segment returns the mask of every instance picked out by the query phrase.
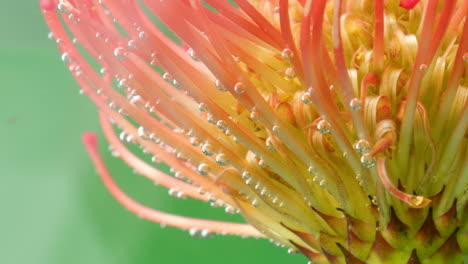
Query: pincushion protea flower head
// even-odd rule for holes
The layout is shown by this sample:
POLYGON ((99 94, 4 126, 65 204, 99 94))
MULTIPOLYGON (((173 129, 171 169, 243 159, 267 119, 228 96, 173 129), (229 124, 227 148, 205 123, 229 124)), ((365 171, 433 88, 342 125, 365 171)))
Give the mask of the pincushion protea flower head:
POLYGON ((468 147, 468 63, 468 0, 458 1, 332 0, 160 0, 79 0, 60 1, 40 0, 46 21, 66 63, 84 93, 98 106, 104 133, 113 148, 126 163, 152 180, 169 188, 172 194, 191 197, 225 207, 227 212, 241 212, 249 224, 240 224, 188 218, 160 212, 137 203, 120 190, 110 176, 97 151, 95 135, 86 132, 83 140, 105 184, 114 197, 127 208, 146 219, 204 234, 217 233, 269 238, 276 243, 302 253, 313 263, 461 263, 468 250, 468 147), (174 175, 167 174, 142 161, 125 147, 126 143, 139 145, 157 161, 169 164, 174 175), (180 41, 167 37, 154 22, 157 17, 180 41), (116 128, 122 130, 120 138, 115 135, 116 128))

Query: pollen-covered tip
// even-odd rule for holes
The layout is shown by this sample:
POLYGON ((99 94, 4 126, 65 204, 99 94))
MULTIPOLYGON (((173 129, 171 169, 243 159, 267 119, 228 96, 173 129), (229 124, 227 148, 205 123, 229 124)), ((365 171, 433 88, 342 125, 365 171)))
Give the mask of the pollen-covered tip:
POLYGON ((414 8, 420 1, 421 0, 401 0, 400 3, 400 7, 402 7, 409 10, 414 8))
POLYGON ((42 10, 46 11, 50 11, 54 9, 55 7, 55 2, 52 0, 40 0, 40 6, 42 10))

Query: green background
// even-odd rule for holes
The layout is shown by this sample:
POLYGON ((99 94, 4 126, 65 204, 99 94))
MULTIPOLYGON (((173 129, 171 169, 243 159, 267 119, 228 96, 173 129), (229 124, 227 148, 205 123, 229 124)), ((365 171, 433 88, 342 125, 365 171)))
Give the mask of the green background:
MULTIPOLYGON (((48 32, 39 10, 37 1, 3 1, 0 10, 0 82, 1 86, 0 105, 0 207, 0 264, 30 264, 97 263, 101 264, 150 263, 306 263, 306 259, 300 256, 290 256, 285 249, 278 248, 266 240, 247 239, 217 236, 213 239, 194 239, 186 232, 173 228, 162 228, 157 224, 138 219, 115 202, 104 188, 89 160, 80 141, 81 132, 88 130, 99 132, 95 107, 86 97, 78 95, 79 88, 74 82, 65 66, 60 60, 56 45, 46 37, 48 32)), ((207 204, 189 200, 183 201, 170 197, 165 189, 155 186, 141 176, 136 175, 119 160, 111 157, 105 142, 101 141, 100 145, 108 165, 121 186, 129 193, 143 203, 165 211, 192 216, 234 221, 241 221, 240 217, 227 215, 220 209, 213 209, 207 204)))

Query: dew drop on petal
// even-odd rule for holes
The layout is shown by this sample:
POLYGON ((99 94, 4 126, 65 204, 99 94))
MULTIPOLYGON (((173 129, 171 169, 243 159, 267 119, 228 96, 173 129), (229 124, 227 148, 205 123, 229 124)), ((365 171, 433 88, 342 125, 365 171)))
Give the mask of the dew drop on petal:
POLYGON ((292 59, 294 54, 292 50, 288 48, 284 48, 286 49, 283 49, 282 54, 281 52, 282 57, 284 60, 288 60, 288 61, 292 59))
POLYGON ((117 59, 122 60, 124 60, 128 55, 127 51, 122 47, 118 47, 114 49, 114 55, 117 59))
POLYGON ((62 53, 61 58, 62 61, 66 64, 70 64, 72 62, 71 58, 67 52, 63 52, 65 53, 62 53))
POLYGON ((365 154, 369 152, 370 152, 371 148, 369 142, 361 139, 362 140, 358 140, 353 146, 356 151, 361 154, 365 154))
POLYGON ((375 157, 371 156, 368 152, 367 154, 362 155, 360 159, 362 165, 366 168, 372 168, 376 165, 376 161, 375 157))
POLYGON ((134 40, 129 40, 127 44, 129 48, 134 49, 136 49, 136 41, 134 40))
POLYGON ((205 164, 206 163, 201 163, 198 167, 197 169, 198 173, 202 174, 200 175, 206 176, 208 174, 209 170, 210 170, 209 165, 205 164))
POLYGON ((220 130, 225 131, 227 129, 227 125, 225 121, 223 120, 218 120, 216 123, 216 125, 220 130))
POLYGON ((234 89, 235 93, 240 94, 241 94, 245 92, 245 85, 241 82, 237 82, 234 87, 234 89))
POLYGON ((221 153, 217 155, 215 159, 218 165, 219 164, 221 166, 226 166, 228 163, 228 159, 226 155, 222 153, 221 153))
POLYGON ((265 141, 266 146, 268 149, 273 151, 276 150, 276 149, 272 141, 271 137, 268 137, 265 141))
POLYGON ((216 88, 220 91, 224 91, 223 92, 227 91, 227 90, 222 83, 218 80, 216 80, 215 83, 216 88))
POLYGON ((138 37, 143 40, 144 40, 148 37, 147 36, 146 32, 143 31, 139 32, 139 33, 138 37))
POLYGON ((212 156, 214 153, 213 146, 211 144, 207 143, 202 146, 202 153, 207 156, 212 156))
POLYGON ((172 83, 174 79, 171 74, 170 74, 166 72, 166 73, 163 74, 163 79, 168 82, 172 83))
POLYGON ((288 79, 294 79, 296 76, 294 69, 292 67, 288 67, 285 71, 285 74, 288 79))
POLYGON ((320 133, 325 134, 329 133, 331 129, 331 127, 330 123, 326 120, 322 120, 320 121, 319 121, 317 125, 317 129, 320 133))
POLYGON ((350 101, 349 105, 352 110, 358 110, 362 108, 362 103, 360 99, 358 98, 354 98, 350 101))
POLYGON ((304 104, 312 104, 313 100, 312 101, 312 96, 311 92, 308 91, 303 93, 301 99, 304 104))
POLYGON ((428 68, 428 65, 426 64, 422 64, 419 66, 419 70, 423 72, 427 72, 428 68))
POLYGON ((278 134, 280 131, 280 127, 277 125, 276 125, 272 127, 272 132, 276 134, 278 134))

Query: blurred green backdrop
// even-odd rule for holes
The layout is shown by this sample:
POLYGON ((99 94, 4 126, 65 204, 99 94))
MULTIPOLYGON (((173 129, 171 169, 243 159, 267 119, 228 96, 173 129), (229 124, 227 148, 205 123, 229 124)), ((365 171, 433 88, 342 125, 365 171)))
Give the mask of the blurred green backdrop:
MULTIPOLYGON (((188 233, 172 228, 163 229, 157 224, 141 220, 118 205, 103 187, 80 142, 80 134, 85 130, 100 131, 97 121, 96 109, 86 97, 79 95, 77 86, 61 61, 54 43, 47 39, 47 29, 38 8, 38 1, 3 1, 0 10, 0 78, 1 82, 0 141, 0 200, 2 212, 0 219, 0 264, 60 264, 97 263, 101 264, 180 263, 222 263, 226 264, 243 263, 306 263, 302 256, 290 256, 285 249, 278 248, 265 240, 247 239, 217 236, 211 240, 191 238, 188 233)), ((213 209, 207 204, 188 200, 182 201, 170 197, 165 189, 155 186, 141 176, 136 175, 119 160, 111 157, 105 142, 101 141, 101 147, 108 165, 122 187, 129 193, 143 203, 167 211, 191 216, 234 221, 241 221, 241 217, 225 215, 222 209, 213 209)))

